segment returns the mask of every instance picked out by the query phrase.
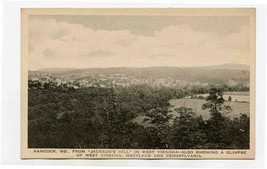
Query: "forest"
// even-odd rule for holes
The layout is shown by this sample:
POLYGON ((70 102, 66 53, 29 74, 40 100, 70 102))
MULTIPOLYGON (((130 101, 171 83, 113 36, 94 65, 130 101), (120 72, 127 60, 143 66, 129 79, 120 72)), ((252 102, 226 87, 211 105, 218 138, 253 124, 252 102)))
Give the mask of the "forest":
POLYGON ((76 89, 70 88, 47 88, 35 90, 28 88, 28 148, 74 148, 125 149, 249 149, 249 140, 250 119, 247 115, 243 114, 232 119, 224 115, 223 112, 232 110, 230 106, 225 106, 223 96, 223 92, 227 89, 212 87, 208 89, 194 88, 179 90, 166 87, 153 87, 145 84, 125 87, 120 86, 108 88, 92 87, 76 89), (204 119, 189 107, 181 107, 174 109, 180 116, 174 117, 171 113, 171 107, 170 100, 174 98, 180 98, 195 93, 204 93, 206 92, 210 93, 201 109, 207 109, 210 115, 210 119, 204 119), (140 116, 145 116, 143 122, 137 122, 135 119, 140 116))

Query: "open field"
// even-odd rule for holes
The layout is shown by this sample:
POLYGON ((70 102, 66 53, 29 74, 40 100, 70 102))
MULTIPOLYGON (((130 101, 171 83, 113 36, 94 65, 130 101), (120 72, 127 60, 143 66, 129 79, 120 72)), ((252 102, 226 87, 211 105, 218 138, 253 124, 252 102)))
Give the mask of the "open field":
MULTIPOLYGON (((175 106, 171 109, 174 109, 180 107, 185 107, 192 108, 197 114, 198 115, 202 115, 203 118, 206 119, 210 117, 209 114, 208 110, 202 110, 202 105, 206 102, 205 100, 197 99, 174 99, 170 101, 171 105, 175 106)), ((233 118, 238 116, 241 114, 247 114, 249 117, 249 103, 235 102, 225 102, 225 105, 230 106, 232 109, 232 111, 225 115, 232 117, 230 118, 233 118)), ((178 115, 175 113, 174 111, 174 115, 178 115)))
MULTIPOLYGON (((174 99, 170 101, 170 104, 174 106, 172 108, 173 112, 172 113, 174 119, 178 114, 173 110, 176 108, 181 107, 185 107, 192 108, 194 112, 196 112, 197 115, 203 115, 201 116, 205 119, 207 119, 210 117, 209 112, 207 109, 205 110, 202 109, 202 105, 207 102, 203 99, 174 99)), ((225 114, 226 115, 232 119, 239 116, 241 114, 245 114, 249 116, 250 116, 249 109, 249 103, 247 102, 227 102, 226 100, 225 104, 226 106, 230 106, 232 109, 233 110, 225 114)), ((135 118, 134 122, 135 121, 145 126, 149 126, 149 124, 148 122, 144 122, 145 116, 142 115, 135 118)), ((242 93, 246 93, 244 92, 239 92, 242 93)))
POLYGON ((245 92, 240 92, 234 91, 236 92, 232 92, 228 91, 230 92, 224 92, 225 95, 236 95, 249 96, 250 94, 250 92, 249 91, 245 92))

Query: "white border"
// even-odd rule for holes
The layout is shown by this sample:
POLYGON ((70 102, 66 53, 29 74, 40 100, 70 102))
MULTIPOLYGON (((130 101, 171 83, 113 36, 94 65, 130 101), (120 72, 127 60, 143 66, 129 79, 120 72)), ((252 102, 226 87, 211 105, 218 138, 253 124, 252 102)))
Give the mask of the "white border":
MULTIPOLYGON (((225 1, 216 2, 212 1, 205 1, 193 0, 183 1, 187 3, 176 3, 170 0, 152 0, 138 0, 134 1, 126 0, 111 0, 79 1, 55 1, 48 0, 44 2, 38 1, 9 1, 4 3, 3 34, 3 55, 1 68, 3 72, 2 77, 2 103, 1 114, 2 150, 1 152, 3 164, 52 165, 80 165, 103 166, 140 166, 192 168, 199 168, 203 167, 208 168, 261 168, 264 166, 265 148, 264 141, 266 136, 264 132, 265 124, 265 114, 266 92, 265 88, 266 84, 266 13, 266 7, 261 5, 250 5, 255 1, 246 1, 243 3, 231 2, 231 5, 225 1), (24 7, 69 7, 73 8, 78 7, 82 8, 103 7, 142 7, 146 8, 151 7, 257 7, 257 36, 256 77, 256 160, 166 160, 116 160, 30 160, 21 160, 20 157, 20 36, 20 8, 24 7)), ((260 3, 264 1, 257 1, 260 3)))

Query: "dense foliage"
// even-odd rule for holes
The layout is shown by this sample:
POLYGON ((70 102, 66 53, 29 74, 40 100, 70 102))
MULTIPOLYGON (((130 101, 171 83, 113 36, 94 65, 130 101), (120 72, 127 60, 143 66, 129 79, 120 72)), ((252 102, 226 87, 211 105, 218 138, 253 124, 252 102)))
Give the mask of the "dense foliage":
POLYGON ((223 112, 230 110, 230 107, 225 107, 221 91, 215 88, 209 90, 210 94, 202 109, 208 109, 211 115, 210 119, 205 120, 200 116, 193 112, 191 108, 181 107, 175 110, 179 115, 174 118, 170 112, 170 99, 175 98, 180 93, 179 97, 192 93, 192 89, 179 91, 164 87, 153 87, 146 85, 135 85, 137 86, 107 88, 93 87, 79 89, 67 88, 48 88, 35 90, 29 89, 28 128, 28 144, 30 148, 125 148, 140 149, 144 148, 148 149, 152 148, 165 149, 173 148, 182 149, 202 148, 207 149, 219 148, 224 149, 228 148, 233 149, 245 149, 249 148, 249 118, 245 115, 232 119, 224 116, 223 112), (145 117, 143 122, 137 122, 135 119, 141 116, 145 117))

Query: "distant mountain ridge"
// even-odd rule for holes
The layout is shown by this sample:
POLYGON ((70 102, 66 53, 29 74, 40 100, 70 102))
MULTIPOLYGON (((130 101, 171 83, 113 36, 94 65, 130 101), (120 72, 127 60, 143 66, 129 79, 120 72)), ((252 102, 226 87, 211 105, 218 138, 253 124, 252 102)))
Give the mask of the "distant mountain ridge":
POLYGON ((36 70, 36 71, 40 72, 55 73, 59 73, 68 71, 77 70, 77 68, 44 68, 36 70))
POLYGON ((241 64, 225 64, 221 65, 208 66, 190 67, 174 67, 164 66, 146 67, 116 67, 98 68, 44 68, 36 70, 36 71, 40 72, 55 73, 62 73, 70 71, 83 71, 88 70, 105 69, 149 69, 158 68, 156 69, 165 68, 169 68, 186 69, 219 69, 236 70, 248 70, 250 69, 249 65, 241 64))
POLYGON ((250 70, 250 66, 249 65, 241 64, 223 64, 223 65, 207 66, 199 67, 197 68, 210 69, 223 69, 238 70, 250 70))
POLYGON ((49 74, 55 77, 60 78, 67 80, 78 80, 85 79, 93 75, 95 76, 102 75, 109 75, 114 77, 118 75, 123 75, 129 77, 134 77, 138 79, 159 78, 171 78, 175 80, 191 82, 196 82, 214 84, 225 84, 230 82, 228 81, 233 81, 240 84, 248 84, 250 77, 249 66, 245 65, 233 64, 226 64, 222 65, 203 67, 154 67, 120 67, 98 68, 87 68, 83 69, 67 68, 49 68, 41 69, 37 71, 29 71, 29 77, 35 77, 41 74, 49 74))

